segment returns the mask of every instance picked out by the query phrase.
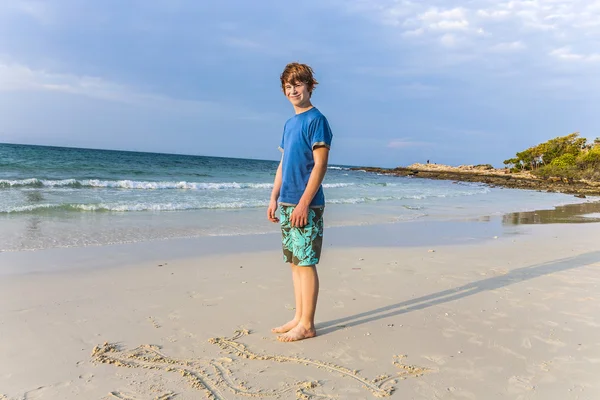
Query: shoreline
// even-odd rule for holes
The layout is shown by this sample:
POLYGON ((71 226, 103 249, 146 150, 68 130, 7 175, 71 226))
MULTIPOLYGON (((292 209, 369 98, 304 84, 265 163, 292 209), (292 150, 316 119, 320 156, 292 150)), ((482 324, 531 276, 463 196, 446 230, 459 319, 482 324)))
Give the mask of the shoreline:
MULTIPOLYGON (((276 233, 223 236, 206 236, 186 238, 177 238, 116 244, 51 248, 37 250, 0 252, 0 277, 5 276, 29 274, 59 273, 82 270, 82 271, 106 268, 118 268, 122 265, 134 265, 150 263, 161 264, 167 260, 188 260, 200 257, 221 257, 236 254, 280 251, 281 233, 276 233)), ((353 248, 358 247, 376 249, 391 247, 403 248, 445 245, 456 245, 486 241, 517 229, 517 226, 504 226, 502 217, 498 216, 490 218, 486 217, 475 219, 439 221, 416 220, 382 224, 334 227, 327 228, 324 236, 323 249, 338 248, 353 248)))
POLYGON ((495 169, 488 166, 464 166, 454 167, 445 165, 416 163, 406 167, 387 168, 371 167, 353 167, 352 170, 362 170, 366 172, 397 176, 439 180, 448 180, 464 182, 474 182, 487 184, 491 187, 496 187, 518 189, 525 189, 557 193, 572 194, 583 199, 587 196, 600 196, 600 182, 577 181, 555 178, 542 179, 526 172, 512 173, 505 169, 495 169))
MULTIPOLYGON (((82 213, 55 216, 33 215, 0 216, 0 253, 65 248, 107 246, 132 243, 151 242, 158 243, 171 240, 224 237, 246 237, 254 235, 280 234, 278 226, 266 220, 263 207, 240 210, 190 210, 174 212, 82 213)), ((363 226, 382 226, 423 221, 465 221, 499 217, 513 213, 524 213, 537 210, 551 210, 571 204, 567 214, 574 216, 600 212, 595 206, 596 199, 573 199, 569 195, 538 193, 527 191, 492 189, 479 185, 473 185, 465 190, 477 193, 472 195, 452 197, 452 191, 460 192, 464 185, 450 185, 449 181, 435 184, 414 181, 407 184, 417 187, 421 185, 444 187, 450 194, 449 198, 438 202, 435 196, 414 197, 409 189, 404 200, 378 201, 362 204, 329 204, 325 224, 327 231, 347 228, 354 229, 363 226)), ((402 188, 407 182, 392 183, 395 188, 402 188)), ((446 196, 441 189, 441 198, 446 196)), ((561 218, 566 215, 562 209, 561 218)), ((387 181, 394 181, 389 178, 383 178, 387 181)))
MULTIPOLYGON (((600 202, 582 202, 537 209, 504 213, 499 215, 456 216, 445 219, 418 219, 361 225, 333 226, 326 229, 323 248, 374 248, 397 247, 401 248, 482 243, 506 235, 516 235, 526 232, 529 225, 548 224, 592 224, 600 222, 600 202)), ((200 256, 219 256, 235 253, 275 251, 279 249, 280 233, 276 232, 230 235, 200 236, 147 240, 132 242, 76 246, 52 247, 40 249, 0 251, 0 277, 11 275, 97 269, 101 267, 117 267, 121 265, 134 265, 155 261, 159 264, 165 259, 189 259, 200 256)))
MULTIPOLYGON (((457 245, 468 243, 480 243, 508 234, 516 234, 527 231, 529 225, 548 224, 587 224, 600 222, 600 202, 582 202, 537 209, 504 213, 499 215, 485 215, 432 220, 419 219, 362 225, 352 225, 327 227, 324 239, 324 248, 339 247, 349 248, 358 247, 370 248, 457 245)), ((279 248, 280 232, 267 232, 235 235, 200 236, 147 240, 132 242, 76 246, 52 247, 40 249, 0 251, 0 277, 21 274, 56 272, 81 269, 86 270, 109 266, 132 265, 166 259, 190 259, 199 255, 208 256, 225 255, 232 252, 236 253, 247 252, 272 251, 279 248)))

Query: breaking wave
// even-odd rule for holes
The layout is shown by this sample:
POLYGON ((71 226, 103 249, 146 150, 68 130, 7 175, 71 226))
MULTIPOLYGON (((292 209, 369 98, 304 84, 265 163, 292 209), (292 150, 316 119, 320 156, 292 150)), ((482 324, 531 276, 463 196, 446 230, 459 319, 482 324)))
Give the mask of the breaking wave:
MULTIPOLYGON (((72 179, 52 180, 44 179, 31 178, 19 180, 0 180, 0 188, 83 188, 103 188, 149 190, 162 190, 169 189, 192 190, 217 190, 240 189, 272 189, 273 183, 259 183, 225 182, 211 183, 207 182, 165 181, 160 182, 146 181, 122 180, 106 180, 90 179, 80 180, 72 179)), ((327 183, 322 186, 328 188, 339 188, 343 187, 354 186, 354 183, 327 183)))

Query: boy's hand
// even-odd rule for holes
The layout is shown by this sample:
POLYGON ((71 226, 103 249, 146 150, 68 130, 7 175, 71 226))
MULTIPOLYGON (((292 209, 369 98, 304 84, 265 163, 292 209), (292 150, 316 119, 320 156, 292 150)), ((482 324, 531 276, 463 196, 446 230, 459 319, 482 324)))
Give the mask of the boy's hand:
POLYGON ((267 215, 269 220, 274 223, 278 223, 280 219, 276 216, 276 212, 278 207, 277 200, 271 200, 268 208, 267 215))
POLYGON ((291 214, 290 218, 290 222, 292 227, 298 227, 300 228, 306 226, 308 222, 308 206, 297 204, 291 214))

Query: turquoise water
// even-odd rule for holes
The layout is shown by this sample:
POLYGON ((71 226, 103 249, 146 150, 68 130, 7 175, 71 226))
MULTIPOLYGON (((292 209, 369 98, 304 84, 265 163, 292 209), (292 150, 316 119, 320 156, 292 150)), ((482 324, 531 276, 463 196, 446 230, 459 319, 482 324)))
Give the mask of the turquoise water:
MULTIPOLYGON (((278 161, 271 161, 148 153, 0 144, 0 251, 30 250, 58 247, 97 245, 185 237, 268 233, 277 231, 278 227, 266 220, 266 209, 278 161)), ((576 202, 572 196, 525 191, 493 189, 483 185, 385 176, 352 170, 347 166, 331 165, 323 182, 327 201, 326 226, 358 225, 399 222, 420 219, 469 219, 515 211, 524 211, 576 202)))

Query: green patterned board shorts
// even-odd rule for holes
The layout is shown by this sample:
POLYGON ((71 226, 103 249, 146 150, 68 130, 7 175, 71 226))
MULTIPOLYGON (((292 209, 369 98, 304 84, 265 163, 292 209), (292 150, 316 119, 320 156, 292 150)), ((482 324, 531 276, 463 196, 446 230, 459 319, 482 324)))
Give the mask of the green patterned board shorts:
POLYGON ((298 266, 310 266, 318 264, 320 259, 323 237, 323 215, 324 207, 314 208, 309 208, 308 221, 307 225, 301 228, 297 227, 292 227, 290 223, 290 218, 295 206, 291 206, 281 205, 280 217, 282 234, 283 256, 284 262, 288 263, 292 263, 298 266))

